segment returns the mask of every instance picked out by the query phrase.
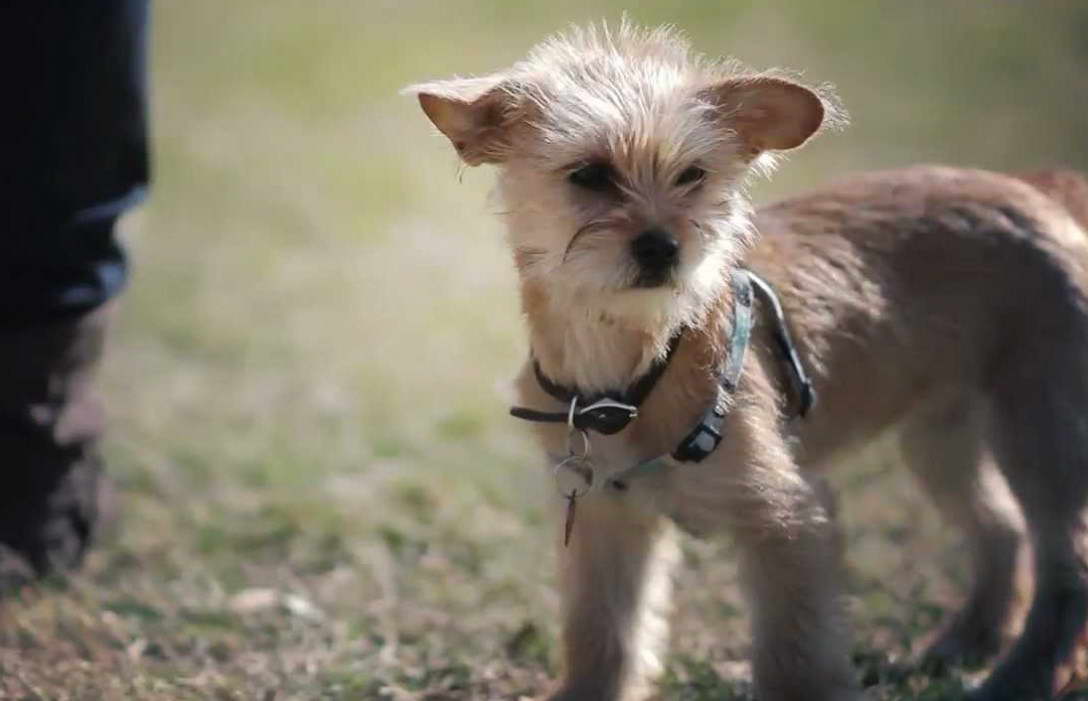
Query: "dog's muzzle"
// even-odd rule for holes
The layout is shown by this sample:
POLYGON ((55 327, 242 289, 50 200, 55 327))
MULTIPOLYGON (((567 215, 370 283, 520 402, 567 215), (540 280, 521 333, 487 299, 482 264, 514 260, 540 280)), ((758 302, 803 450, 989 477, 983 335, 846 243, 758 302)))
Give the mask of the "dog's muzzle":
POLYGON ((658 287, 669 282, 679 261, 680 245, 676 238, 669 233, 659 229, 650 229, 637 236, 631 243, 631 253, 638 266, 638 273, 634 283, 635 287, 649 288, 658 287))

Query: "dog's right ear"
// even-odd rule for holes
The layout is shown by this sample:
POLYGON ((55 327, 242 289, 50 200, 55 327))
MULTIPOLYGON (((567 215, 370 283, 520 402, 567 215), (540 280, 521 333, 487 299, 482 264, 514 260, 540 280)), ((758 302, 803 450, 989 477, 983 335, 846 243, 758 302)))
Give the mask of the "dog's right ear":
POLYGON ((757 75, 732 77, 701 91, 699 95, 705 101, 714 106, 727 125, 740 136, 752 156, 767 150, 788 150, 800 146, 818 131, 832 105, 811 89, 789 80, 772 76, 757 75))
POLYGON ((432 123, 449 139, 464 162, 471 166, 487 163, 501 163, 509 151, 509 132, 517 116, 515 101, 502 75, 496 74, 477 78, 454 79, 414 85, 405 89, 402 93, 416 95, 423 110, 432 123))

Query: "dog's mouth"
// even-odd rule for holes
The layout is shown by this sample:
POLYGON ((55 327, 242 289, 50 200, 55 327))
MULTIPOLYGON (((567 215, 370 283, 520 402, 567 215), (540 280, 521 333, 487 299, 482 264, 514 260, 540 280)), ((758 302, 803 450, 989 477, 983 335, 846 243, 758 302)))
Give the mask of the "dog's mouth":
MULTIPOLYGON (((615 271, 620 274, 606 286, 616 291, 625 290, 649 290, 675 287, 679 280, 681 266, 678 253, 673 252, 664 257, 641 255, 634 251, 627 251, 627 263, 620 263, 622 271, 615 271)), ((578 229, 568 241, 562 256, 562 264, 572 263, 598 248, 596 235, 615 236, 617 228, 615 222, 598 220, 587 224, 578 229)), ((613 244, 603 241, 599 247, 610 254, 613 244)))
POLYGON ((675 281, 674 268, 670 268, 663 269, 643 269, 639 271, 631 287, 637 289, 653 289, 673 285, 675 281))

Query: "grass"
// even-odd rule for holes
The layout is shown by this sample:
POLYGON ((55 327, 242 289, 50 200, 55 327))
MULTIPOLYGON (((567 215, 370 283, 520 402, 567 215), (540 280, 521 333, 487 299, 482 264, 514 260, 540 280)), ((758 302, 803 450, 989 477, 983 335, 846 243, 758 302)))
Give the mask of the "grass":
MULTIPOLYGON (((555 673, 556 603, 543 503, 549 489, 521 427, 506 419, 503 383, 525 356, 512 270, 487 205, 488 173, 459 171, 449 151, 397 89, 411 81, 458 72, 482 72, 516 59, 531 42, 569 22, 619 16, 619 4, 483 2, 298 4, 196 1, 157 4, 153 45, 155 195, 149 206, 125 222, 136 271, 100 380, 113 415, 107 454, 124 513, 78 576, 24 592, 0 608, 0 697, 19 699, 515 699, 538 695, 555 673)), ((1081 79, 1088 13, 1081 9, 964 1, 940 17, 901 3, 781 5, 700 1, 677 7, 663 0, 642 4, 635 19, 688 26, 701 49, 738 54, 753 63, 807 67, 812 80, 835 79, 856 121, 850 131, 808 148, 757 194, 765 200, 845 171, 925 160, 1017 168, 1056 162, 1088 167, 1082 129, 1088 86, 1081 79)), ((904 666, 910 650, 955 606, 965 587, 965 551, 881 450, 837 476, 847 520, 858 667, 876 699, 955 699, 967 674, 931 679, 904 666)), ((729 543, 686 541, 672 648, 661 699, 747 699, 745 623, 729 543)))

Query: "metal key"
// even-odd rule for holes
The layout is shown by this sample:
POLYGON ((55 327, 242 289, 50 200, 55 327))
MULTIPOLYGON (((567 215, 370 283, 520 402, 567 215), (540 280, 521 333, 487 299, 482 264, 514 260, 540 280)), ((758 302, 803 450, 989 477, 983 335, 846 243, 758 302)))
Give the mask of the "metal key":
POLYGON ((566 497, 568 502, 567 506, 564 533, 564 547, 568 546, 573 528, 576 509, 576 505, 577 495, 573 492, 566 497))
POLYGON ((564 547, 568 547, 573 528, 576 511, 576 500, 589 492, 593 485, 593 466, 588 457, 589 451, 588 439, 584 431, 572 429, 568 442, 568 457, 556 464, 554 470, 557 487, 562 497, 568 501, 564 529, 564 547), (577 450, 575 438, 579 433, 582 439, 581 451, 577 450))

